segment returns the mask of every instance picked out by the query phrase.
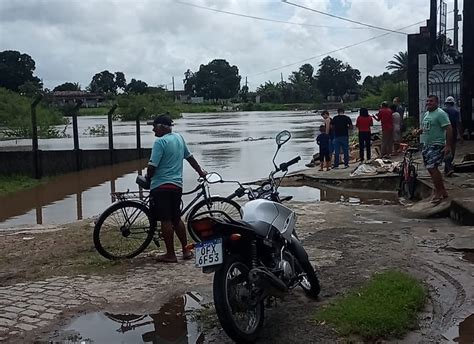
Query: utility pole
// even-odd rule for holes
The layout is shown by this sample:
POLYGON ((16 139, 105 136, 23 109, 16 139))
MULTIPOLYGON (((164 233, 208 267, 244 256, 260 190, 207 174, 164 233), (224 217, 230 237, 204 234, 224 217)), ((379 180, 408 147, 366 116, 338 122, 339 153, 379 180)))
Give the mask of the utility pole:
POLYGON ((247 78, 246 76, 245 83, 246 89, 248 87, 247 84, 248 86, 247 78))
POLYGON ((458 12, 458 0, 454 0, 454 43, 453 41, 456 51, 459 51, 458 38, 459 25, 458 23, 460 20, 458 12))
POLYGON ((172 78, 172 84, 173 98, 173 102, 176 102, 175 91, 175 89, 174 76, 172 78))
POLYGON ((283 83, 283 74, 281 71, 281 83, 283 83))
MULTIPOLYGON (((428 22, 428 28, 430 35, 430 51, 428 55, 428 56, 432 56, 433 53, 434 55, 436 42, 437 32, 437 10, 438 0, 430 0, 430 18, 428 22)), ((434 62, 433 59, 428 63, 430 64, 434 62)))

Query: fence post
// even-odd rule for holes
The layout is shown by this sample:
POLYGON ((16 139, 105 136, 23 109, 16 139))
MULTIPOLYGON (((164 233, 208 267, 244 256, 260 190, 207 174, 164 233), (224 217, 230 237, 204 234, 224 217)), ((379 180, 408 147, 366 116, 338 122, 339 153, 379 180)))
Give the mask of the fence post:
POLYGON ((108 140, 109 144, 110 160, 110 164, 114 164, 115 163, 114 154, 113 132, 112 117, 112 116, 115 111, 117 107, 117 104, 114 104, 107 114, 108 122, 108 140))
POLYGON ((78 125, 77 118, 79 110, 82 104, 82 100, 77 100, 75 105, 72 111, 73 127, 73 135, 74 149, 75 155, 76 171, 79 171, 81 168, 81 163, 79 146, 79 142, 78 125))
POLYGON ((34 178, 39 179, 41 178, 41 172, 39 164, 38 138, 37 127, 37 121, 36 108, 42 98, 42 95, 37 95, 33 102, 31 104, 31 109, 32 131, 32 148, 33 158, 34 174, 34 178))
POLYGON ((142 160, 141 141, 140 123, 140 119, 143 114, 144 114, 145 110, 146 109, 142 107, 139 111, 136 116, 136 139, 138 154, 138 159, 142 160))

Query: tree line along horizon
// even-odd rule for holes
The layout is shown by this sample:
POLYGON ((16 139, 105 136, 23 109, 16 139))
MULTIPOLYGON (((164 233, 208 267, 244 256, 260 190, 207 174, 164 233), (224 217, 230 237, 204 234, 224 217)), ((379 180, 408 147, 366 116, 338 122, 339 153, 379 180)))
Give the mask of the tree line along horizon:
MULTIPOLYGON (((240 108, 244 110, 254 110, 256 96, 260 97, 260 103, 281 104, 309 103, 316 106, 328 101, 357 100, 354 106, 377 107, 380 102, 398 96, 406 102, 406 85, 408 57, 406 52, 399 52, 388 62, 387 71, 377 76, 367 76, 360 85, 361 76, 360 71, 349 64, 330 56, 322 59, 316 72, 313 66, 308 63, 301 65, 297 71, 291 72, 286 81, 274 82, 268 81, 257 87, 255 91, 250 91, 247 85, 240 86, 242 81, 238 67, 223 59, 215 59, 206 64, 201 64, 198 71, 194 72, 188 69, 184 72, 183 82, 186 93, 192 97, 202 97, 210 104, 223 100, 243 104, 240 108)), ((29 117, 29 104, 32 97, 38 94, 45 95, 42 106, 51 107, 48 103, 49 96, 56 91, 83 91, 79 83, 69 81, 56 86, 51 90, 44 88, 41 79, 33 74, 37 65, 30 55, 13 50, 0 51, 0 126, 27 125, 28 120, 12 120, 11 112, 22 113, 27 110, 29 117), (11 104, 14 98, 17 106, 11 104)), ((174 100, 163 86, 154 87, 141 80, 133 78, 127 83, 125 73, 118 71, 114 73, 105 70, 95 74, 85 91, 103 95, 108 99, 116 102, 125 118, 135 115, 144 106, 149 113, 158 113, 172 106, 174 100)), ((49 122, 59 122, 51 114, 49 122)), ((40 111, 39 118, 43 119, 45 111, 40 111)))

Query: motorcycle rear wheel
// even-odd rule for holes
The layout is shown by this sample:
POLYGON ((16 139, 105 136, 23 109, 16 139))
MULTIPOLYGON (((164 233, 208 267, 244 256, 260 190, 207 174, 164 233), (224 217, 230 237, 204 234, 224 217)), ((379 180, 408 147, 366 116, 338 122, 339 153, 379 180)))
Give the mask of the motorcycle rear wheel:
POLYGON ((248 279, 249 265, 239 256, 226 256, 222 267, 215 272, 213 283, 214 304, 218 318, 224 330, 230 338, 239 343, 251 343, 256 340, 264 322, 264 305, 263 300, 259 301, 254 299, 252 287, 248 279), (240 320, 239 316, 248 318, 247 322, 240 320), (250 304, 256 302, 254 306, 250 304))

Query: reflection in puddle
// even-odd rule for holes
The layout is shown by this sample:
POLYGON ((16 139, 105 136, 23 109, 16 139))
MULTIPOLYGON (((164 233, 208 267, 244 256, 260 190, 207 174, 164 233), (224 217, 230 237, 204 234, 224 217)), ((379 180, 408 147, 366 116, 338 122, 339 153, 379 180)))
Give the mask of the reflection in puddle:
POLYGON ((191 312, 201 309, 201 302, 203 298, 195 292, 189 292, 184 295, 173 299, 162 306, 157 313, 145 315, 126 313, 114 314, 108 312, 87 314, 76 319, 68 326, 48 338, 48 343, 60 344, 107 343, 204 343, 204 337, 199 324, 191 312))
POLYGON ((443 336, 448 340, 456 343, 463 344, 470 344, 474 343, 474 314, 472 314, 466 318, 461 322, 460 322, 458 326, 455 326, 448 330, 443 336))
POLYGON ((347 203, 351 205, 370 204, 376 205, 393 204, 397 204, 398 198, 395 192, 380 192, 372 191, 348 190, 321 186, 317 187, 303 186, 279 187, 280 197, 283 197, 289 195, 293 196, 293 201, 303 202, 322 201, 347 203))
POLYGON ((318 189, 306 186, 302 186, 300 187, 281 187, 278 189, 281 198, 288 196, 293 196, 293 201, 304 202, 320 201, 321 197, 320 190, 318 189))

